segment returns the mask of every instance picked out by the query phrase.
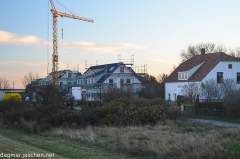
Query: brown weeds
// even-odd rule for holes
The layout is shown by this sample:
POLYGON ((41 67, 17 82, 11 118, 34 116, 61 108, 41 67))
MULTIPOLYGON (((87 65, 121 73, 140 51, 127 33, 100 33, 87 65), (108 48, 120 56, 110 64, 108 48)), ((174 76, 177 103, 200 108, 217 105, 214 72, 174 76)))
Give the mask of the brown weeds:
POLYGON ((71 139, 79 139, 88 143, 98 145, 107 149, 125 153, 133 157, 142 158, 192 158, 200 159, 203 158, 238 158, 230 152, 225 150, 222 145, 232 144, 233 140, 240 142, 240 130, 235 129, 219 128, 208 126, 204 126, 195 124, 191 124, 187 122, 180 122, 166 121, 153 126, 148 125, 143 127, 135 127, 131 126, 118 128, 114 127, 89 127, 85 129, 59 129, 61 128, 54 129, 49 133, 53 136, 67 137, 71 139))

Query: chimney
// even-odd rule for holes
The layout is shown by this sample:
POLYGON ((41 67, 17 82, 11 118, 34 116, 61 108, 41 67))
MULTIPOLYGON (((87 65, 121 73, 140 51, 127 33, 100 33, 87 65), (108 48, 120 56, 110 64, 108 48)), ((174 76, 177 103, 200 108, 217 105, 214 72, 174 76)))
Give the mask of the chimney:
POLYGON ((205 48, 201 48, 201 55, 205 55, 205 48))

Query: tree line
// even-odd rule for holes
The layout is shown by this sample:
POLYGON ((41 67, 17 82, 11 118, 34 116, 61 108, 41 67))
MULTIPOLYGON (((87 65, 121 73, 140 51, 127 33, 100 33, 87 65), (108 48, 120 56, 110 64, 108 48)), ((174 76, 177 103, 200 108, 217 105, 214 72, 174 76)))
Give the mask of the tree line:
POLYGON ((200 43, 196 45, 188 45, 186 49, 182 50, 180 53, 180 57, 182 61, 183 62, 187 60, 196 55, 200 55, 201 53, 201 49, 204 48, 206 53, 210 53, 223 52, 231 56, 236 58, 240 58, 240 47, 235 48, 237 49, 228 48, 223 45, 219 44, 216 44, 212 42, 207 42, 209 43, 200 43))

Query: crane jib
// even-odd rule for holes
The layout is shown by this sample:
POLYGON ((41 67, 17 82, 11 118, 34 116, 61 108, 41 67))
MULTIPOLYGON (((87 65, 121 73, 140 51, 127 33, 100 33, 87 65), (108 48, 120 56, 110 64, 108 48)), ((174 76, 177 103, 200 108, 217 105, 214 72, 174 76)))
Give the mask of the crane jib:
MULTIPOLYGON (((70 14, 57 11, 52 0, 49 0, 51 4, 52 7, 51 12, 53 15, 53 47, 52 69, 52 82, 57 86, 59 86, 59 80, 58 73, 59 75, 58 68, 58 33, 57 28, 58 24, 57 18, 58 16, 71 18, 84 21, 90 22, 94 23, 94 20, 92 19, 87 18, 74 15, 75 14, 70 14)), ((63 31, 62 33, 62 39, 63 37, 63 31)))

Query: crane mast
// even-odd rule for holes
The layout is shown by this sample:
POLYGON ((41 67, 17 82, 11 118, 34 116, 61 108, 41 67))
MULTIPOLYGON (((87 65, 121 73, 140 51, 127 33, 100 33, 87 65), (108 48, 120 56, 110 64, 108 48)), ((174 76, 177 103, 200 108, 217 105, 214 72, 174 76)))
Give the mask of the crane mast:
POLYGON ((52 7, 51 12, 53 15, 53 46, 52 63, 52 79, 53 83, 57 86, 59 85, 58 70, 58 16, 71 18, 84 21, 91 22, 93 23, 94 21, 95 20, 91 19, 74 15, 75 14, 70 14, 57 11, 52 0, 49 0, 52 7))

